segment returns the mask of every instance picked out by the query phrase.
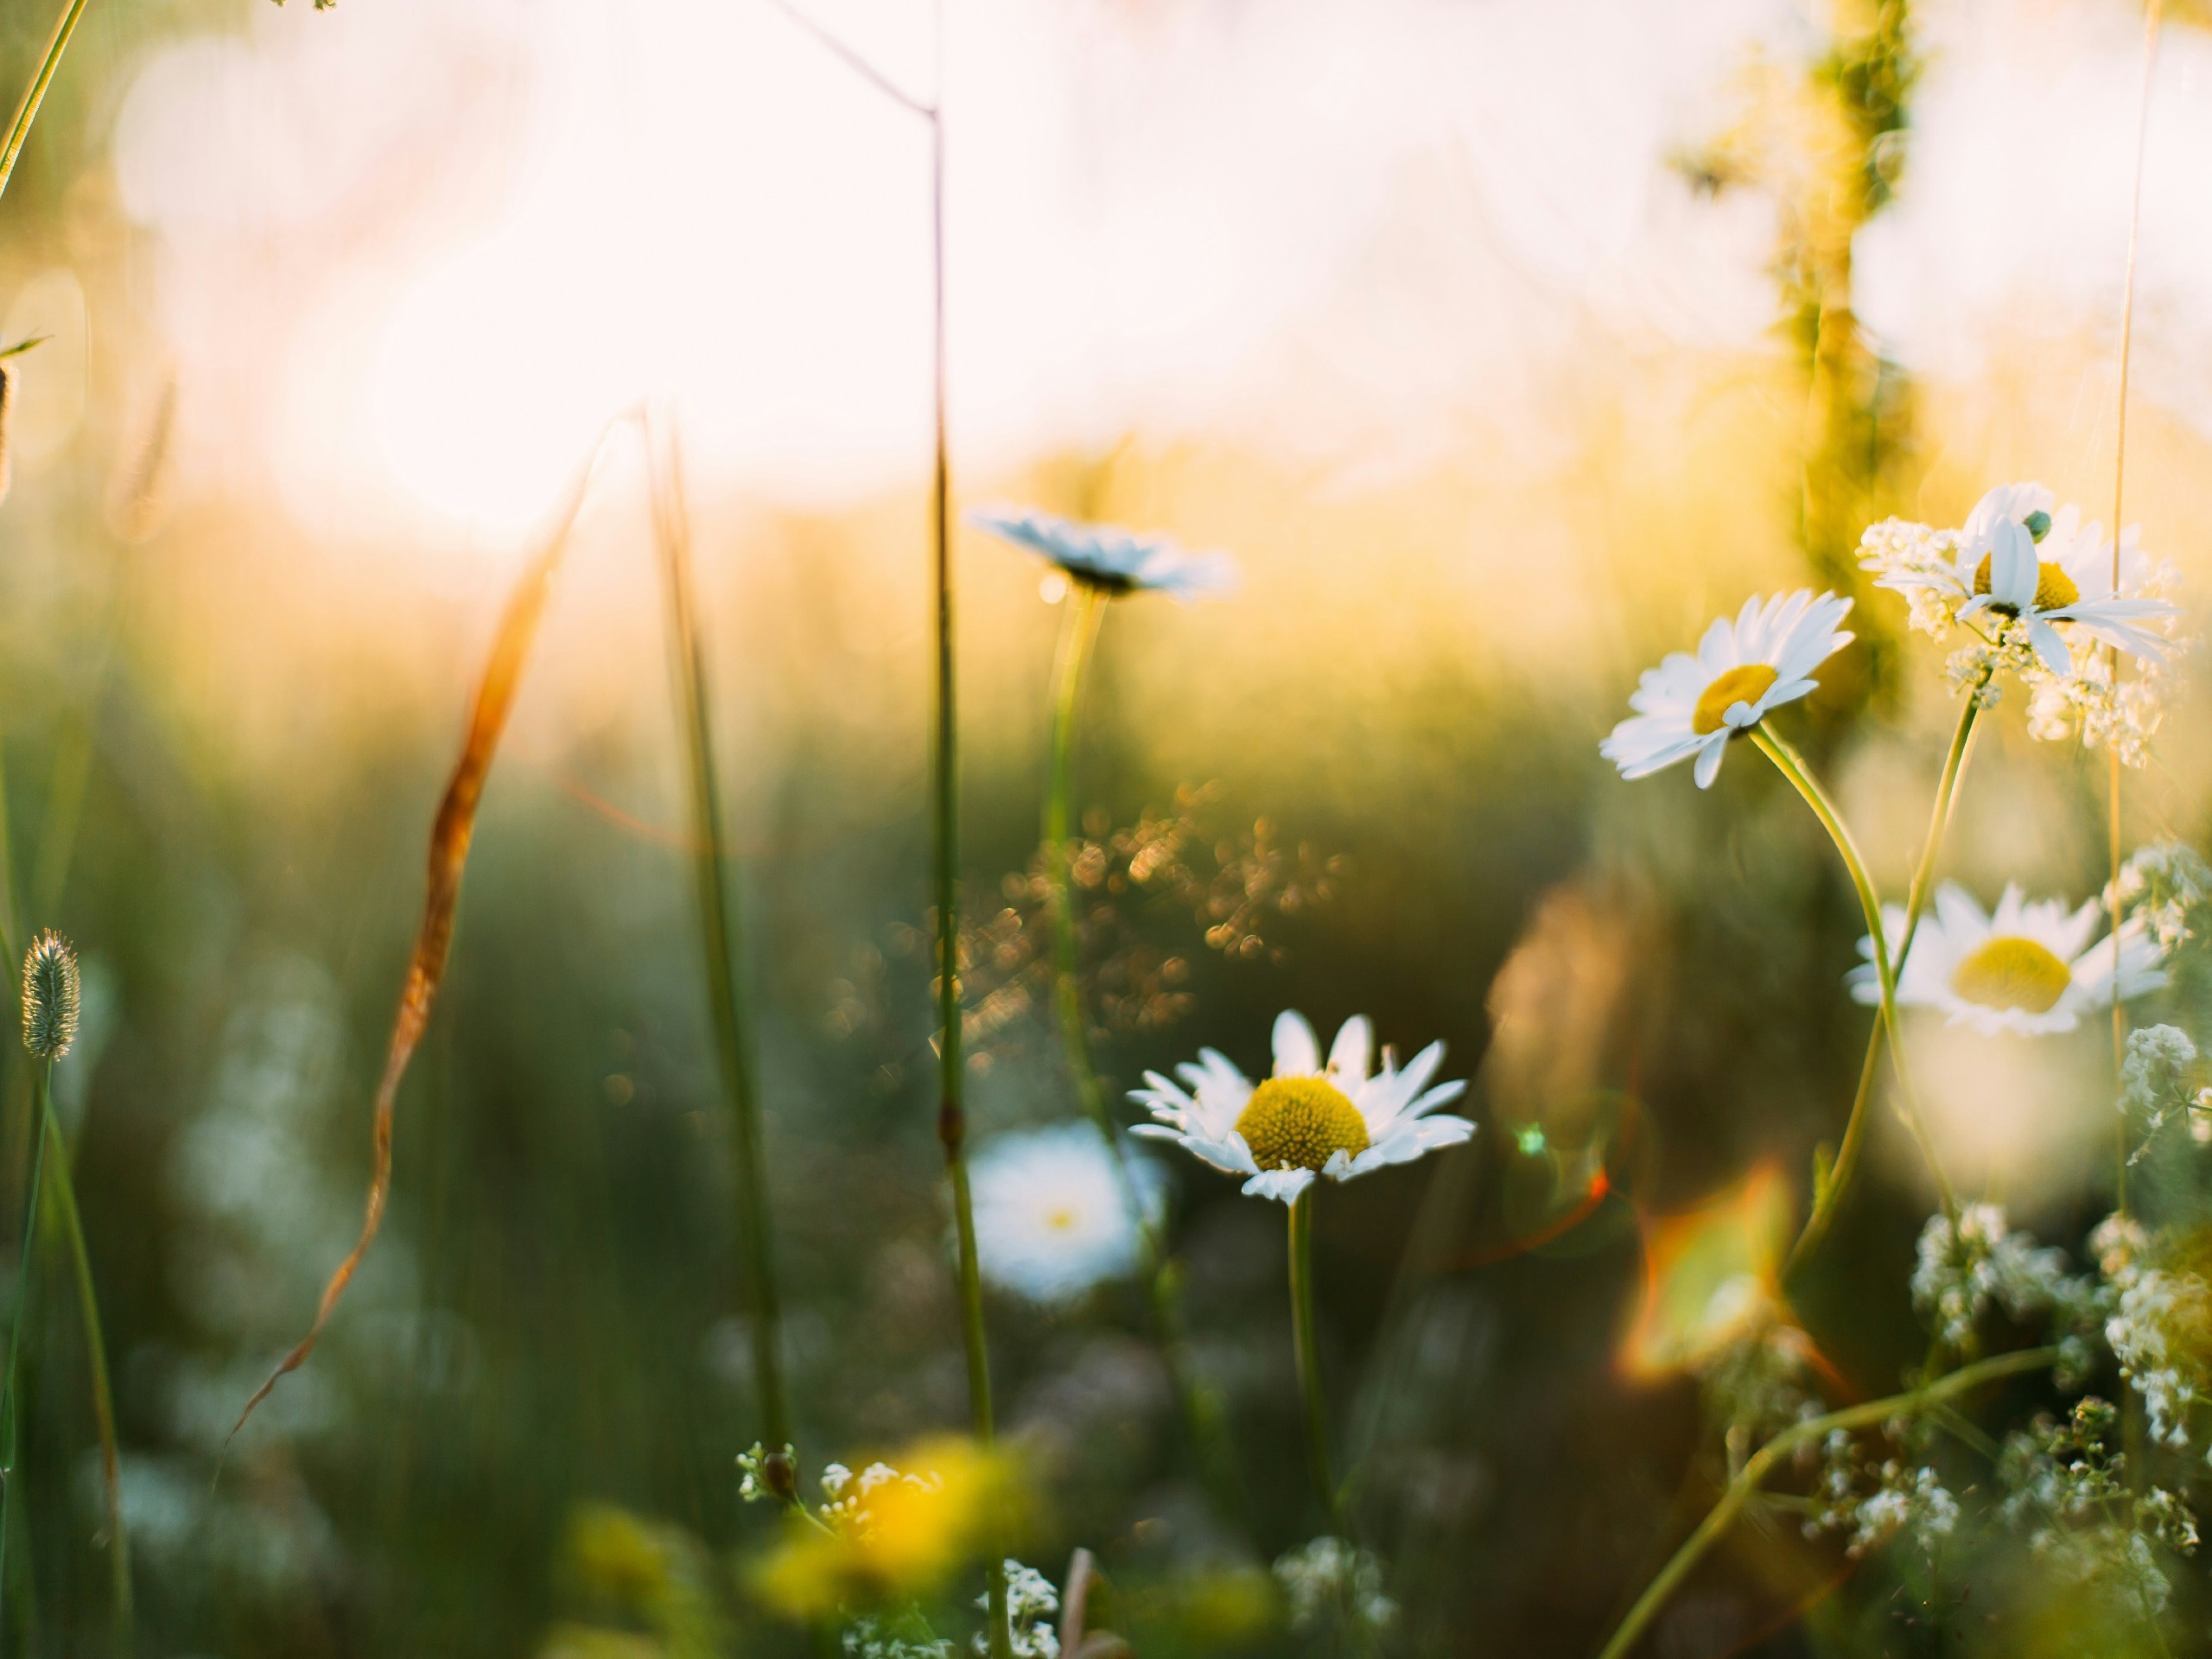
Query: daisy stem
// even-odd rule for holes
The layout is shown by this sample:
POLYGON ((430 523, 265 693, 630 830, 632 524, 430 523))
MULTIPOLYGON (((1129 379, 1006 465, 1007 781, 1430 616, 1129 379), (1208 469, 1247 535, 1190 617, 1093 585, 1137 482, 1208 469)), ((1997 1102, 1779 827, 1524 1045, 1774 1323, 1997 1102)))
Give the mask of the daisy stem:
POLYGON ((0 141, 0 193, 3 195, 17 160, 88 0, 69 0, 56 26, 46 51, 10 122, 4 141, 0 141))
MULTIPOLYGON (((1862 1146, 1887 1021, 1887 1016, 1876 1020, 1869 1034, 1864 1060, 1842 1142, 1816 1195, 1814 1208, 1785 1264, 1784 1282, 1790 1280, 1823 1241, 1855 1170, 1862 1146)), ((1929 892, 1941 846, 1948 824, 1989 673, 1986 670, 1969 691, 1948 754, 1931 811, 1929 827, 1909 890, 1905 926, 1893 966, 1899 973, 1909 955, 1929 892)))
POLYGON ((738 904, 726 864, 725 832, 711 725, 705 651, 699 628, 679 448, 673 425, 649 415, 647 423, 653 509, 668 615, 668 635, 684 727, 696 902, 712 1024, 729 1125, 738 1196, 738 1221, 750 1316, 752 1358, 765 1445, 774 1453, 792 1445, 791 1421, 781 1364, 780 1305, 753 1038, 740 992, 736 957, 741 947, 738 904))
POLYGON ((1844 863, 1860 901, 1873 947, 1881 1009, 1881 1024, 1887 1028, 1892 1063, 1897 1077, 1901 1114, 1919 1146, 1936 1184, 1945 1213, 1956 1218, 1955 1194, 1940 1163, 1917 1103, 1905 1062, 1895 999, 1896 972, 1890 958, 1878 896, 1849 829, 1795 750, 1763 721, 1750 729, 1753 739, 1802 796, 1826 829, 1844 863))
POLYGON ((1294 1339, 1310 1472, 1329 1530, 1342 1544, 1346 1561, 1336 1586, 1339 1620, 1346 1645, 1355 1656, 1364 1656, 1371 1648, 1368 1626, 1358 1618, 1352 1595, 1358 1552, 1340 1491, 1333 1472, 1328 1409, 1318 1351, 1312 1260, 1314 1199, 1318 1182, 1310 1182, 1292 1201, 1289 1213, 1289 1271, 1294 1339))
POLYGON ((1078 580, 1066 605, 1055 659, 1051 758, 1043 825, 1053 918, 1054 1001, 1067 1063, 1079 1103, 1105 1145, 1121 1200, 1139 1245, 1139 1273, 1146 1287, 1155 1332, 1201 1474, 1224 1521, 1241 1521, 1243 1505, 1219 1398, 1199 1379, 1190 1355, 1182 1314, 1179 1272, 1139 1192, 1089 1049, 1079 968, 1079 933, 1073 890, 1073 779, 1075 732, 1084 675, 1111 596, 1096 585, 1078 580))
POLYGON ((4 1381, 0 1381, 0 1600, 4 1600, 7 1547, 9 1527, 9 1499, 15 1480, 20 1447, 19 1423, 21 1357, 25 1310, 30 1297, 40 1197, 43 1185, 44 1158, 47 1140, 44 1127, 51 1109, 52 1060, 33 1062, 33 1150, 25 1194, 25 1216, 21 1245, 17 1261, 15 1293, 11 1318, 4 1381))
POLYGON ((1857 1405, 1795 1424, 1778 1433, 1744 1462, 1712 1509, 1638 1599, 1601 1651, 1599 1659, 1626 1659, 1657 1613, 1731 1524, 1768 1475, 1802 1447, 1817 1444, 1830 1433, 1851 1431, 1929 1412, 1985 1383, 2051 1365, 2060 1357, 2057 1347, 2042 1347, 2005 1353, 1964 1367, 1911 1392, 1857 1405))
POLYGON ((1291 1203, 1289 1216, 1289 1274, 1296 1358, 1299 1376, 1310 1474, 1331 1530, 1348 1546, 1352 1543, 1343 1513, 1341 1496, 1333 1474, 1327 1404, 1318 1352, 1312 1266, 1312 1241, 1315 1184, 1311 1183, 1291 1203))

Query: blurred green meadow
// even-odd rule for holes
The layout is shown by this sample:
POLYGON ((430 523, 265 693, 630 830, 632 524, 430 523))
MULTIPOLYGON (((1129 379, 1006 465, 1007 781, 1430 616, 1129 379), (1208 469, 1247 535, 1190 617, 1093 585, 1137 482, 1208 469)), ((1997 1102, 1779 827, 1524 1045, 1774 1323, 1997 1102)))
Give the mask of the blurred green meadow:
MULTIPOLYGON (((15 362, 14 480, 0 507, 0 755, 11 939, 52 927, 84 964, 76 1050, 56 1070, 112 1371, 140 1654, 624 1656, 838 1652, 763 1588, 778 1551, 794 1547, 772 1505, 746 1506, 733 1461, 762 1437, 727 1146, 693 907, 679 713, 640 448, 618 438, 589 494, 496 761, 469 860, 451 967, 398 1102, 390 1217, 314 1354, 235 1435, 252 1395, 352 1244, 369 1175, 368 1115, 422 902, 424 847, 520 544, 298 505, 311 487, 234 449, 301 417, 192 343, 161 232, 118 196, 115 130, 135 78, 160 48, 345 27, 376 9, 249 15, 244 0, 95 0, 0 210, 0 339, 56 337, 15 362)), ((1113 604, 1079 726, 1074 803, 1086 850, 1075 862, 1093 1052, 1125 1122, 1146 1072, 1202 1048, 1266 1066, 1274 1016, 1302 1010, 1324 1035, 1364 1012, 1409 1054, 1442 1040, 1444 1077, 1472 1079, 1470 1144, 1340 1187, 1317 1205, 1321 1356, 1360 1539, 1389 1568, 1387 1651, 1592 1653, 1732 1470, 1682 1367, 1638 1343, 1668 1222, 1766 1178, 1795 1217, 1816 1145, 1840 1132, 1870 1023, 1842 992, 1864 928, 1820 826, 1771 769, 1740 755, 1710 793, 1679 769, 1625 785, 1598 757, 1639 672, 1750 593, 1844 586, 1861 635, 1778 720, 1831 787, 1886 893, 1901 896, 1956 708, 1902 605, 1850 558, 1865 523, 1892 514, 1958 524, 1988 484, 2036 477, 2108 517, 2115 456, 2115 306, 1988 321, 1985 368, 1914 374, 1853 325, 1841 368, 1800 338, 1808 293, 1831 350, 1850 318, 1850 246, 1885 202, 1792 241, 1790 205, 1874 153, 1774 177, 1680 183, 1680 213, 1735 211, 1741 191, 1779 202, 1736 338, 1667 337, 1620 325, 1565 293, 1542 370, 1470 404, 1426 447, 1356 462, 1225 421, 1218 434, 1135 418, 970 462, 955 444, 955 514, 994 501, 1169 533, 1231 552, 1242 585, 1212 603, 1137 594, 1113 604)), ((783 1349, 808 1486, 961 1431, 968 1421, 944 1164, 936 1138, 927 772, 932 655, 925 457, 848 488, 781 491, 710 458, 695 471, 691 508, 732 870, 742 915, 740 979, 757 1036, 783 1349)), ((1112 1628, 1143 1656, 1328 1651, 1291 1626, 1268 1565, 1326 1529, 1303 1464, 1280 1215, 1173 1147, 1150 1150, 1164 1173, 1194 1361, 1220 1394, 1244 1491, 1243 1514, 1209 1503, 1139 1290, 1115 1279, 1041 1306, 1003 1285, 986 1289, 1000 1426, 1018 1494, 1012 1553, 1060 1582, 1079 1547, 1095 1553, 1111 1590, 1112 1628)), ((1036 861, 1057 629, 1045 566, 962 523, 959 580, 963 924, 969 1127, 980 1157, 994 1138, 1076 1119, 1052 1018, 1036 861)), ((1980 1600, 1937 1613, 1786 1516, 1739 1528, 1660 1617, 1653 1656, 2153 1652, 2136 1635, 2069 1626, 2022 1557, 1974 1580, 1980 1600)), ((24 1275, 23 1443, 0 1583, 0 1652, 112 1656, 107 1538, 88 1356, 64 1255, 44 1249, 24 1275)), ((2109 1035, 1988 1039, 1979 1049, 1929 1022, 1915 1050, 1936 1138, 1960 1185, 2075 1253, 2111 1205, 2109 1035)), ((2106 878, 2106 756, 2030 741, 2013 692, 1983 722, 1943 870, 1983 897, 2018 879, 2033 891, 2094 896, 2106 878)), ((1872 1398, 1924 1358, 1906 1285, 1935 1196, 1887 1111, 1863 1173, 1796 1304, 1841 1399, 1872 1398)), ((2127 428, 2126 519, 2178 565, 2200 611, 2212 520, 2212 434, 2180 401, 2139 391, 2127 428)), ((2208 842, 2207 702, 2185 683, 2151 764, 2126 780, 2126 841, 2208 842)), ((0 1060, 0 1241, 18 1237, 32 1142, 29 1063, 0 1060)), ((27 3, 0 18, 0 84, 27 79, 52 20, 27 3)), ((1875 62, 1850 6, 1806 27, 1808 64, 1875 62)), ((2180 971, 2132 1016, 2201 1029, 2212 977, 2180 971)), ((2175 1577, 2172 1651, 2212 1651, 2198 1565, 2175 1577)), ((240 227, 251 283, 281 289, 301 255, 267 225, 240 227)), ((966 1565, 922 1598, 963 1648, 981 1581, 966 1565)), ((2137 349, 2197 349, 2162 312, 2137 349)), ((2032 31, 2082 8, 1989 7, 2032 31)), ((439 131, 384 186, 436 172, 439 131)), ((386 256, 318 229, 325 260, 386 256)), ((2167 38, 2194 64, 2205 38, 2185 18, 2167 38)), ((2046 1379, 2016 1397, 2063 1413, 2046 1379)))

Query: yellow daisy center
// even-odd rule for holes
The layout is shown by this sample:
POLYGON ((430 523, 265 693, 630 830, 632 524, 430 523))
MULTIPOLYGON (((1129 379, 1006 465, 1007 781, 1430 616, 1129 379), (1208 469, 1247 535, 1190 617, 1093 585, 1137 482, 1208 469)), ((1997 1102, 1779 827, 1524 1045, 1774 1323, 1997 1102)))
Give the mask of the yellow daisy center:
MULTIPOLYGON (((2040 611, 2049 611, 2075 604, 2080 598, 2079 589, 2059 565, 2049 562, 2039 562, 2038 583, 2033 600, 2034 607, 2040 611)), ((1992 556, 1985 554, 1976 569, 1973 591, 1978 596, 1991 592, 1992 556)), ((2014 614, 2012 606, 2001 605, 1990 607, 2008 614, 2014 614)))
POLYGON ((1966 1001, 1992 1009, 2023 1011, 2035 1015, 2046 1012, 2057 1003, 2072 981, 2069 967, 2043 944, 2014 935, 1991 938, 1960 961, 1953 975, 1952 990, 1966 1001))
POLYGON ((1728 709, 1739 702, 1753 704, 1779 679, 1777 669, 1765 664, 1748 664, 1729 669, 1715 678, 1699 696, 1692 717, 1692 732, 1705 736, 1723 728, 1728 709))
POLYGON ((1338 1150, 1355 1158, 1370 1145, 1364 1121, 1349 1097, 1321 1077, 1272 1078, 1256 1088, 1236 1124, 1261 1170, 1304 1169, 1320 1171, 1338 1150))
POLYGON ((1043 1218, 1045 1226, 1051 1231, 1064 1232, 1073 1229, 1079 1218, 1074 1207, 1063 1205, 1048 1209, 1043 1218))

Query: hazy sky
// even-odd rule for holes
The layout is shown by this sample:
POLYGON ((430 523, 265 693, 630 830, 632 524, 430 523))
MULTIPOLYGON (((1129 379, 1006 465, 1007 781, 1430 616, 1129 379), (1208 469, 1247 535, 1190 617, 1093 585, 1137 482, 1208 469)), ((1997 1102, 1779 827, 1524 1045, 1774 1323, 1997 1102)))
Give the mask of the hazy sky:
MULTIPOLYGON (((302 518, 326 526, 402 511, 509 526, 545 503, 605 415, 646 392, 677 397, 701 461, 784 495, 819 501, 918 478, 927 457, 927 132, 762 0, 349 0, 333 14, 256 5, 237 33, 161 47, 140 68, 116 123, 115 167, 127 211, 158 234, 158 291, 198 455, 274 473, 302 518)), ((1062 443, 1201 429, 1331 457, 1421 456, 1457 421, 1510 408, 1595 324, 1626 342, 1756 344, 1771 318, 1766 211, 1755 198, 1694 197, 1667 158, 1719 132, 1751 54, 1800 58, 1817 38, 1798 5, 1748 0, 947 0, 945 52, 954 412, 963 461, 985 468, 1062 443)), ((1961 375, 2021 330, 2108 327, 2117 310, 2140 60, 2138 22, 2123 4, 1957 0, 1921 7, 1929 59, 1904 198, 1863 242, 1862 313, 1916 368, 1961 375)), ((2212 93, 2204 36, 2171 32, 2156 91, 2142 272, 2148 392, 2212 411, 2212 93)), ((812 13, 919 95, 935 85, 927 7, 910 0, 816 0, 812 13)))

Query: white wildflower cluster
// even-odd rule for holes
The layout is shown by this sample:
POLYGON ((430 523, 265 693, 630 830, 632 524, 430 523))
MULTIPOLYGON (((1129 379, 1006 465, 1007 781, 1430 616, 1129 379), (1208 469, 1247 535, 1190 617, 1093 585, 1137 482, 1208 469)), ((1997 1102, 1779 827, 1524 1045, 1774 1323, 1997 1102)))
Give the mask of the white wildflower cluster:
POLYGON ((842 1634, 842 1650, 847 1659, 952 1659, 955 1646, 950 1640, 935 1637, 919 1619, 910 1614, 898 1620, 887 1620, 867 1615, 857 1616, 842 1634))
POLYGON ((1952 691, 1995 702, 1999 673, 2010 672, 2027 688, 2030 735, 2046 741, 2078 735, 2089 747, 2110 746, 2127 764, 2141 766, 2171 691, 2169 667, 2179 647, 2172 635, 2175 568, 2142 554, 2132 528, 2123 533, 2117 552, 2098 523, 2083 523, 2077 507, 2057 507, 2042 485, 2016 483, 1989 491, 1958 531, 1892 519, 1870 526, 1861 538, 1860 563, 1882 586, 1907 598, 1910 626, 1942 642, 1958 630, 1970 636, 1946 663, 1952 691), (2135 660, 2133 672, 2116 677, 2112 657, 2124 651, 2135 660))
POLYGON ((1879 585, 1903 592, 1910 603, 1909 625, 1940 642, 1950 636, 1957 603, 1948 590, 1957 563, 1962 532, 1891 517, 1869 527, 1863 535, 1858 555, 1862 568, 1877 574, 1879 585))
MULTIPOLYGON (((1042 1574, 1009 1557, 1005 1561, 1010 1646, 1015 1659, 1058 1659, 1061 1650, 1058 1633, 1051 1621, 1060 1607, 1057 1590, 1042 1574)), ((978 1632, 972 1640, 977 1655, 988 1655, 990 1645, 986 1633, 978 1632)), ((977 1606, 988 1608, 988 1597, 978 1600, 977 1606)))
POLYGON ((2109 907, 2116 896, 2121 906, 2142 915, 2152 936, 2168 952, 2197 934, 2197 914, 2212 897, 2212 867, 2186 843, 2172 841, 2153 843, 2138 849, 2122 867, 2116 889, 2108 885, 2105 902, 2109 907))
POLYGON ((1820 1407, 1804 1383, 1814 1350, 1811 1339, 1789 1316, 1786 1307, 1769 1285, 1748 1274, 1726 1283, 1710 1302, 1703 1321, 1707 1328, 1728 1334, 1693 1367, 1709 1417, 1743 1433, 1778 1427, 1816 1413, 1820 1407))
POLYGON ((833 1462, 826 1467, 819 1480, 827 1501, 817 1507, 823 1520, 831 1525, 865 1530, 870 1517, 868 1498, 878 1488, 896 1481, 921 1491, 942 1491, 943 1477, 934 1473, 925 1475, 904 1474, 881 1462, 871 1464, 856 1476, 843 1464, 833 1462))
POLYGON ((2021 677, 2031 688, 2027 725, 2031 737, 2041 741, 2063 741, 2078 732, 2087 748, 2113 747, 2124 764, 2138 769, 2146 763, 2152 738, 2173 695, 2173 676, 2160 664, 2147 662, 2114 684, 2110 661, 2101 654, 2084 653, 2077 657, 2073 672, 2059 677, 2033 668, 2023 669, 2021 677))
POLYGON ((1956 1498, 1942 1484, 1932 1467, 1912 1467, 1893 1458, 1872 1467, 1848 1433, 1837 1430, 1825 1442, 1822 1474, 1813 1497, 1818 1506, 1803 1527, 1807 1537, 1845 1534, 1847 1553, 1855 1559, 1903 1534, 1930 1557, 1955 1530, 1960 1510, 1956 1498))
POLYGON ((2063 1251, 2039 1246, 2030 1233, 2011 1231, 2002 1207, 1984 1203, 1963 1206, 1954 1226, 1948 1214, 1932 1215, 1920 1236, 1911 1287, 1914 1304, 1939 1340, 1954 1352, 1966 1352, 1973 1342, 1978 1324, 1994 1304, 2021 1323, 2042 1315, 2074 1313, 2086 1306, 2094 1287, 2071 1273, 2063 1251))
POLYGON ((1397 1604, 1382 1591, 1383 1572, 1380 1559, 1333 1535, 1322 1535, 1276 1559, 1272 1570, 1288 1601, 1292 1628, 1303 1632, 1311 1628, 1340 1607, 1348 1607, 1355 1623, 1376 1632, 1388 1628, 1397 1617, 1397 1604))
POLYGON ((2198 1274, 2159 1262, 2148 1233, 2133 1218, 2116 1214, 2102 1223, 2091 1237, 2110 1298, 2104 1334, 2124 1376, 2143 1400, 2149 1433, 2159 1443, 2179 1449, 2190 1444, 2187 1416, 2191 1405, 2212 1397, 2212 1377, 2206 1375, 2204 1334, 2212 1330, 2212 1287, 2198 1274))
POLYGON ((2137 1163, 2151 1151, 2156 1133, 2169 1122, 2192 1120, 2205 1092, 2189 1089, 2199 1053, 2188 1035, 2171 1025, 2159 1024, 2130 1033, 2123 1065, 2120 1109, 2140 1131, 2140 1145, 2128 1161, 2137 1163))
POLYGON ((2107 1401, 2090 1397, 2079 1402, 2064 1425, 2040 1418, 2031 1431, 2011 1435, 1998 1462, 1998 1480, 2008 1493, 1999 1512, 2007 1524, 2028 1527, 2030 1547, 2044 1571, 2077 1588, 2108 1589, 2132 1609, 2163 1610, 2171 1595, 2171 1585, 2157 1556, 2159 1547, 2186 1556, 2198 1543, 2197 1524, 2186 1502, 2176 1492, 2153 1485, 2130 1498, 2124 1455, 2111 1449, 2118 1428, 2119 1412, 2107 1401))

